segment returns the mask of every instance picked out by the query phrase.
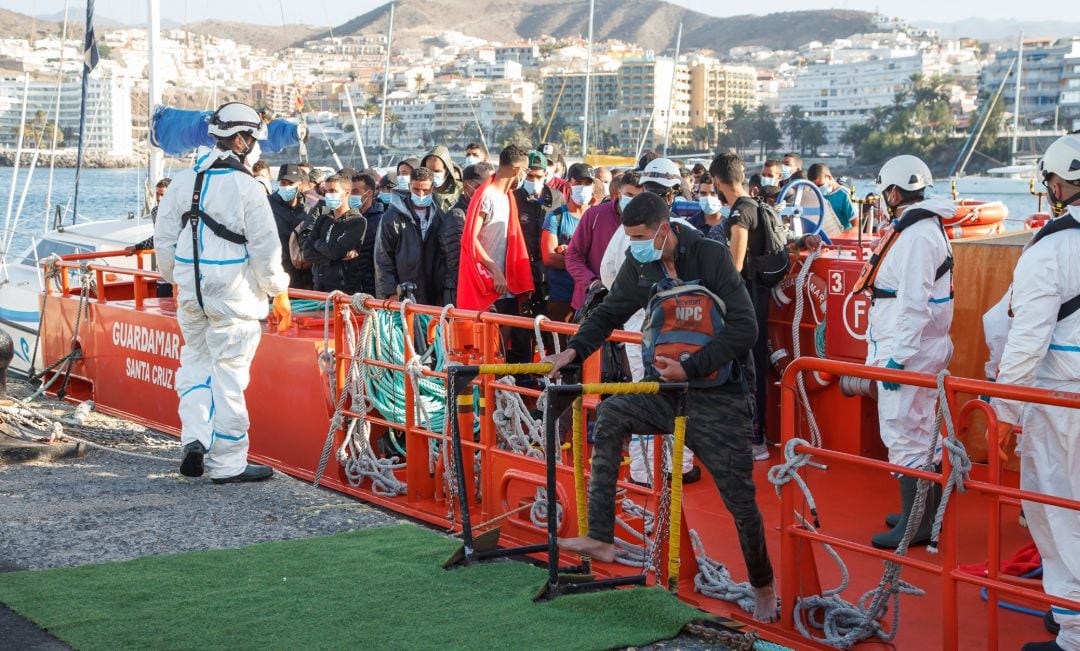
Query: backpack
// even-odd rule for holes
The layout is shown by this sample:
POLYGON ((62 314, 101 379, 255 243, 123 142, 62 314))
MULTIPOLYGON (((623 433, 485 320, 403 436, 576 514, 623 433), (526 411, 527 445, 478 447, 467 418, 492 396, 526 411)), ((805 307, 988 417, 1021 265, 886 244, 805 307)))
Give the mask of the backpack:
POLYGON ((764 252, 756 256, 750 256, 748 247, 748 268, 752 275, 750 280, 757 285, 769 288, 775 287, 786 277, 790 264, 790 256, 788 250, 788 230, 775 208, 764 201, 757 200, 758 218, 758 228, 764 232, 764 252))
POLYGON ((312 263, 306 260, 303 253, 300 237, 300 231, 304 225, 303 222, 295 227, 290 234, 288 246, 288 252, 291 264, 296 270, 306 270, 312 268, 312 263))
MULTIPOLYGON (((655 360, 659 355, 682 362, 724 332, 726 307, 722 300, 696 280, 683 282, 675 279, 665 279, 655 284, 646 309, 646 318, 642 331, 642 354, 644 362, 647 366, 646 377, 656 378, 655 360)), ((709 388, 725 385, 732 376, 732 362, 728 362, 719 369, 702 378, 691 378, 688 383, 694 388, 709 388)))

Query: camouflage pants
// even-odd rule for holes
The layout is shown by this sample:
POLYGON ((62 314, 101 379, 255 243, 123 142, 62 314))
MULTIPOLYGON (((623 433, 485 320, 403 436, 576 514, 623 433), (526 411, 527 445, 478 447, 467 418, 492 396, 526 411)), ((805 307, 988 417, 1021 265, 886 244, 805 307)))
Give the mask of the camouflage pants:
MULTIPOLYGON (((734 519, 742 552, 751 584, 756 587, 766 586, 773 580, 773 573, 766 546, 762 516, 756 503, 751 446, 751 420, 744 396, 721 390, 691 390, 688 402, 686 442, 712 476, 726 507, 734 519)), ((590 538, 609 543, 614 540, 615 493, 624 440, 633 433, 655 432, 672 433, 674 425, 675 397, 664 394, 651 395, 617 395, 604 400, 597 408, 589 496, 588 526, 590 538)))

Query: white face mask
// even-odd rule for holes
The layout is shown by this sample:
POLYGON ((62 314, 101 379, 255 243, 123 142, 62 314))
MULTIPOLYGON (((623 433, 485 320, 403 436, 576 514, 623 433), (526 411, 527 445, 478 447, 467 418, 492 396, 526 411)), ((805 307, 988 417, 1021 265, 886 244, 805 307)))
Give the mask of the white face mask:
POLYGON ((576 185, 571 187, 571 197, 574 202, 580 206, 587 206, 591 201, 593 193, 593 187, 592 183, 587 185, 576 185))
POLYGON ((258 141, 256 140, 249 150, 244 159, 244 165, 248 170, 252 170, 255 163, 259 161, 261 154, 261 148, 258 141))

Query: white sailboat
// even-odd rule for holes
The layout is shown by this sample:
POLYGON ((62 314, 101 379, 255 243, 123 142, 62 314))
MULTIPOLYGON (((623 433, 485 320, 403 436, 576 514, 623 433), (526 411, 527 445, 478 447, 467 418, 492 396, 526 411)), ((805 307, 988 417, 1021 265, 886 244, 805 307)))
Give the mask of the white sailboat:
MULTIPOLYGON (((6 243, 0 263, 0 329, 11 337, 14 344, 15 356, 9 369, 17 374, 28 375, 42 368, 38 342, 40 318, 40 303, 46 280, 42 261, 51 256, 88 253, 120 250, 151 235, 153 226, 150 220, 140 218, 133 220, 125 216, 107 220, 79 223, 77 209, 72 218, 74 223, 67 225, 62 224, 63 213, 58 208, 56 217, 42 236, 33 238, 25 250, 10 252, 11 233, 5 233, 6 243)), ((153 47, 160 27, 156 0, 150 0, 150 20, 151 66, 154 60, 153 47)), ((159 178, 162 167, 162 157, 158 151, 151 159, 151 180, 159 178)), ((109 258, 109 265, 133 267, 137 265, 137 257, 109 258)), ((151 95, 150 108, 161 98, 159 90, 157 96, 151 95)), ((20 156, 16 155, 14 174, 18 174, 20 156)), ((151 71, 150 91, 155 92, 154 76, 151 71)), ((7 224, 12 232, 18 228, 18 223, 7 224)), ((23 107, 25 111, 27 99, 24 94, 23 107)), ((65 6, 65 37, 67 10, 65 6)), ((26 184, 29 188, 31 178, 27 178, 26 184)), ((34 174, 32 166, 27 175, 34 174)), ((46 214, 50 209, 47 200, 46 214)))

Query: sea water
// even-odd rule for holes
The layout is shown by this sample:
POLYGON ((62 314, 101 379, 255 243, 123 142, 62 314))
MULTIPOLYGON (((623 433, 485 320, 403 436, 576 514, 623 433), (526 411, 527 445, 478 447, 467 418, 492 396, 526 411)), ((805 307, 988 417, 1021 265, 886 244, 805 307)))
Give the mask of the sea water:
MULTIPOLYGON (((28 167, 19 168, 14 195, 11 193, 14 168, 0 166, 0 219, 9 214, 7 201, 12 198, 9 221, 14 229, 11 250, 19 253, 29 245, 33 237, 38 237, 53 226, 56 206, 62 206, 64 224, 72 224, 71 200, 73 196, 75 176, 74 169, 56 169, 54 173, 50 214, 44 214, 49 170, 40 163, 31 178, 21 212, 16 220, 16 214, 27 178, 28 167)), ((143 210, 146 170, 142 168, 121 169, 83 169, 80 185, 78 215, 78 221, 93 221, 139 217, 143 210)), ((1028 182, 1022 180, 969 177, 958 179, 957 188, 961 197, 987 201, 1001 201, 1009 208, 1009 220, 1005 225, 1011 230, 1022 228, 1024 219, 1036 210, 1037 200, 1028 193, 1028 182)), ((856 195, 862 197, 873 190, 873 181, 855 181, 856 195)), ((938 182, 935 193, 942 196, 950 196, 949 181, 938 182)))

